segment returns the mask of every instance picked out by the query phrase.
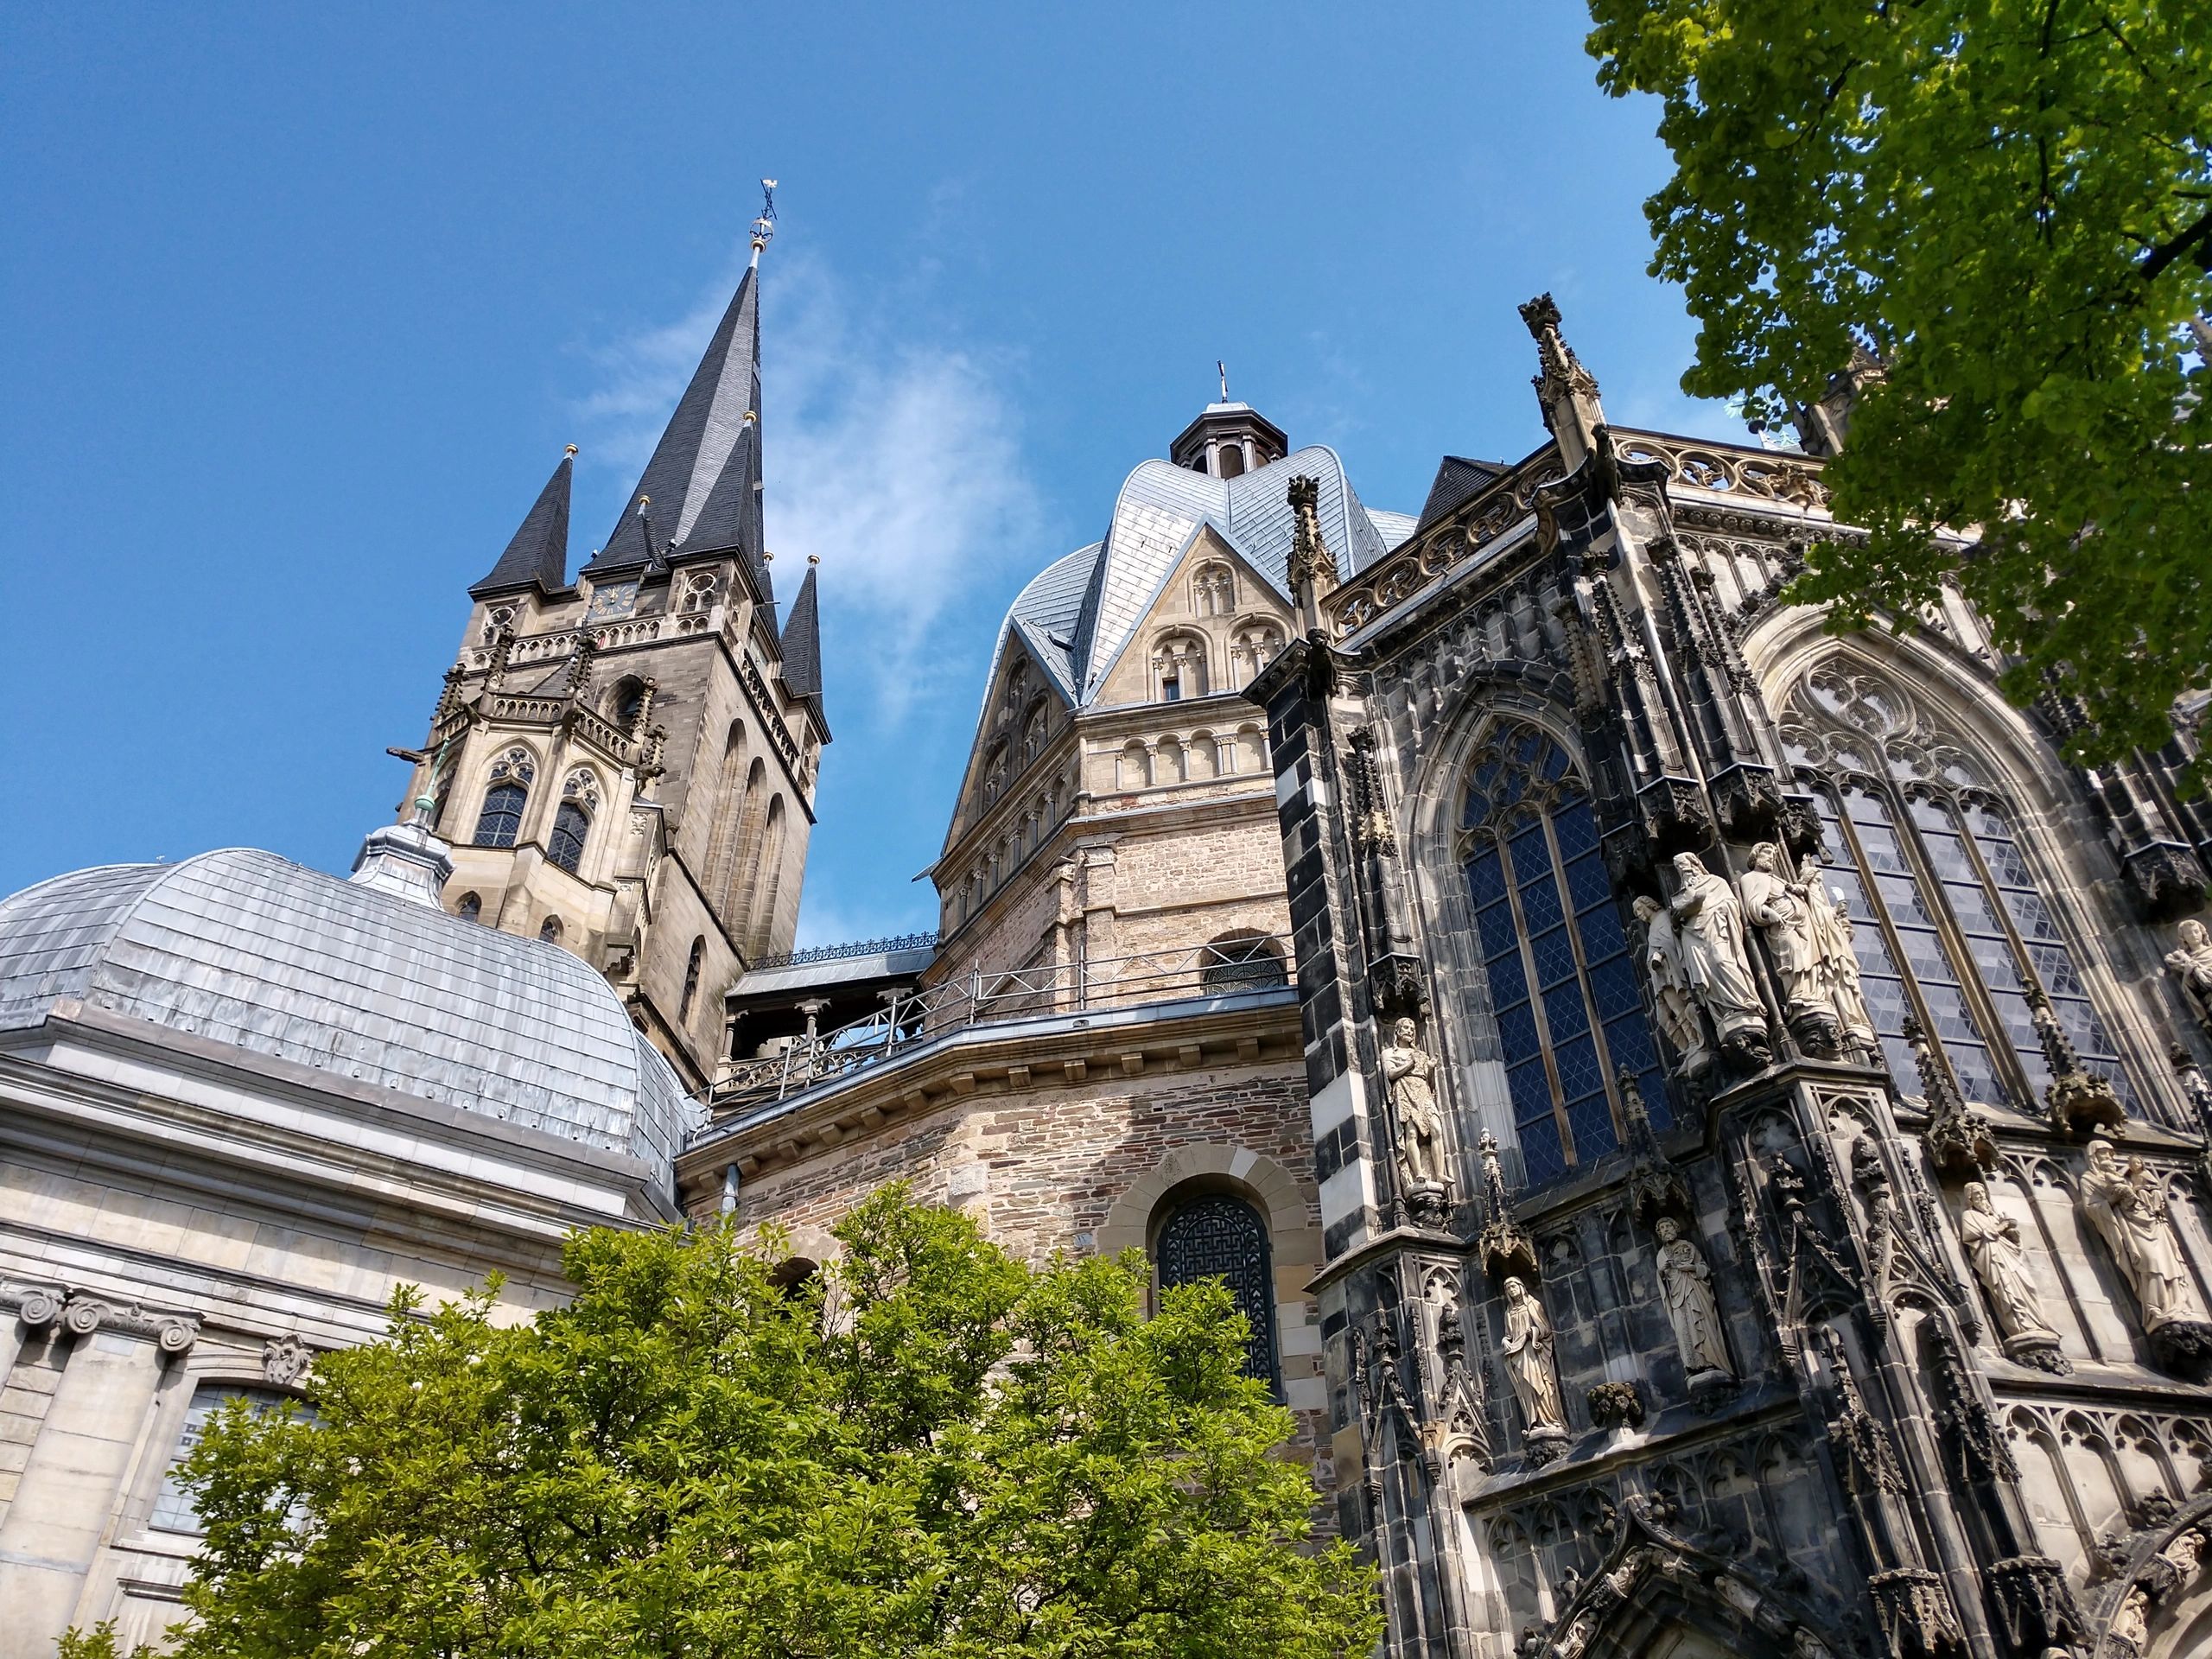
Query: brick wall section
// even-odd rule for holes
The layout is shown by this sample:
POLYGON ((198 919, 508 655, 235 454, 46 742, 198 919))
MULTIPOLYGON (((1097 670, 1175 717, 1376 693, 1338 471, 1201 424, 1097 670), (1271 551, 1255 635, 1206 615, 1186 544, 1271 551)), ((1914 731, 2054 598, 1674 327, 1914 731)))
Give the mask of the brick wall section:
MULTIPOLYGON (((1319 1208, 1310 1176, 1312 1154, 1303 1065, 1296 1062, 1268 1062, 1016 1090, 986 1082, 975 1096, 793 1166, 775 1167, 741 1187, 740 1217, 747 1226, 781 1225, 802 1248, 823 1249, 822 1237, 859 1198, 892 1179, 911 1180, 918 1197, 968 1209, 1001 1244, 1028 1260, 1091 1251, 1122 1198, 1177 1152, 1196 1147, 1227 1147, 1268 1160, 1295 1183, 1298 1196, 1296 1234, 1285 1238, 1278 1211, 1274 1236, 1279 1335, 1287 1398, 1298 1421, 1293 1454, 1313 1464, 1324 1488, 1332 1482, 1317 1318, 1302 1287, 1319 1259, 1319 1208)), ((710 1217, 719 1205, 719 1190, 704 1182, 684 1195, 694 1216, 710 1217)))

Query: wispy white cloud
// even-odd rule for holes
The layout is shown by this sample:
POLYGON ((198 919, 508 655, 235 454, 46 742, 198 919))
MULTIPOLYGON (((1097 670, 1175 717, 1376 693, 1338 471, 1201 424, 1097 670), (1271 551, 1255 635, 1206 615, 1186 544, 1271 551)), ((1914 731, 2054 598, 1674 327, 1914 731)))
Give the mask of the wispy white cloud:
MULTIPOLYGON (((832 272, 802 251, 779 249, 763 292, 763 425, 767 537, 779 594, 788 602, 811 556, 821 558, 825 631, 838 701, 880 728, 895 728, 957 680, 963 698, 974 666, 930 651, 933 630, 963 592, 986 587, 1013 563, 1039 563, 1040 496, 1024 468, 1018 414, 1007 390, 1016 365, 985 346, 907 334, 901 317, 856 300, 832 272)), ((734 265, 682 320, 639 331, 592 353, 600 382, 581 405, 596 462, 630 480, 638 475, 725 306, 741 266, 734 265)))

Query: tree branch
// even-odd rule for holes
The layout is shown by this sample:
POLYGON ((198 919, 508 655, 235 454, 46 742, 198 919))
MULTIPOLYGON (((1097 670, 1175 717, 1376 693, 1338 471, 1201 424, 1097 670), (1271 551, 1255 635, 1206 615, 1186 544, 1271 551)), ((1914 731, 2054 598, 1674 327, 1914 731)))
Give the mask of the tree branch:
POLYGON ((2177 259, 2196 248, 2198 264, 2212 270, 2212 211, 2206 212, 2190 229, 2145 254, 2138 268, 2139 276, 2146 283, 2153 281, 2177 259))

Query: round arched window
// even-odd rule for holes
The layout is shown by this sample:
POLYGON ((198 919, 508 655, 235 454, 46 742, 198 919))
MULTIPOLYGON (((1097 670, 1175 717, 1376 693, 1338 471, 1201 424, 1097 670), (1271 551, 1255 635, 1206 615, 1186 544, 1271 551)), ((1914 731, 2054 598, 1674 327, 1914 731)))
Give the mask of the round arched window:
POLYGON ((1159 1282, 1162 1288, 1218 1277, 1249 1323, 1245 1373, 1267 1382, 1281 1395, 1271 1259, 1266 1221, 1253 1205, 1234 1193, 1214 1192, 1195 1196, 1174 1207, 1157 1231, 1154 1253, 1159 1282))

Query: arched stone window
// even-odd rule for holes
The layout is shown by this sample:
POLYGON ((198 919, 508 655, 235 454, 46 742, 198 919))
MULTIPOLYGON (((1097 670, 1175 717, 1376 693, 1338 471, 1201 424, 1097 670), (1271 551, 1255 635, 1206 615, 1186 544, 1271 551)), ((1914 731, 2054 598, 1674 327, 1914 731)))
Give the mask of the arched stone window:
POLYGON ((1226 934, 1209 943, 1202 951, 1201 986, 1210 995, 1286 985, 1287 975, 1281 950, 1268 936, 1249 930, 1226 934))
POLYGON ((480 894, 473 890, 462 894, 456 905, 455 912, 459 918, 474 922, 480 920, 482 902, 480 894))
POLYGON ((487 773, 488 786, 473 841, 477 847, 512 848, 518 836, 530 786, 534 779, 534 763, 528 751, 518 747, 508 751, 495 761, 487 773))
POLYGON ((1230 567, 1218 562, 1200 565, 1193 574, 1192 584, 1193 613, 1200 616, 1226 616, 1233 613, 1236 597, 1235 577, 1230 567))
POLYGON ((547 854, 550 861, 573 874, 579 870, 590 825, 589 813, 575 800, 563 800, 558 810, 548 843, 547 854))
POLYGON ((1169 633, 1155 643, 1152 658, 1156 701, 1174 702, 1205 696, 1209 692, 1206 641, 1201 636, 1189 633, 1169 633))
POLYGON ((1265 1218, 1255 1206, 1233 1192, 1209 1190, 1182 1199, 1167 1211, 1154 1235, 1153 1252, 1159 1283, 1162 1289, 1216 1277, 1221 1279, 1250 1325, 1244 1369, 1247 1374, 1268 1382, 1281 1395, 1271 1250, 1265 1218))
POLYGON ((557 944, 564 934, 564 924, 558 915, 549 915, 542 922, 538 936, 541 941, 557 944))
POLYGON ((1250 621, 1238 627, 1231 641, 1231 664, 1239 684, 1249 683, 1281 653, 1285 641, 1281 629, 1270 620, 1250 621))
POLYGON ((1865 999, 1897 1083, 1916 1095, 1922 1087, 1901 1032, 1909 1014, 1937 1039, 1967 1097, 2037 1110, 2050 1075, 2034 1025, 2029 992, 2041 991, 2088 1070, 2107 1078, 2132 1111, 2137 1102, 2112 1035, 2095 1010, 2053 903, 2041 888, 2018 831, 2019 816, 1982 764, 1915 698, 1872 667, 1833 656, 1808 671, 1783 698, 1782 729, 1785 750, 1814 796, 1821 823, 1823 863, 1852 919, 1865 999))
POLYGON ((678 1023, 687 1022, 691 1014, 696 997, 702 969, 704 941, 702 936, 695 938, 690 951, 684 975, 677 1016, 678 1023))
POLYGON ((1041 697, 1033 707, 1025 725, 1021 753, 1021 765, 1026 766, 1035 760, 1044 748, 1047 735, 1047 715, 1041 697))
POLYGON ((634 730, 644 710, 646 691, 645 683, 635 677, 625 677, 608 690, 603 709, 611 722, 626 733, 634 730))
POLYGON ((1540 1183, 1618 1145, 1617 1067, 1630 1067, 1656 1120, 1666 1122, 1664 1090, 1620 918, 1599 848, 1599 834, 1586 790, 1560 743, 1532 725, 1500 721, 1472 758, 1465 800, 1461 847, 1527 1179, 1540 1183))

